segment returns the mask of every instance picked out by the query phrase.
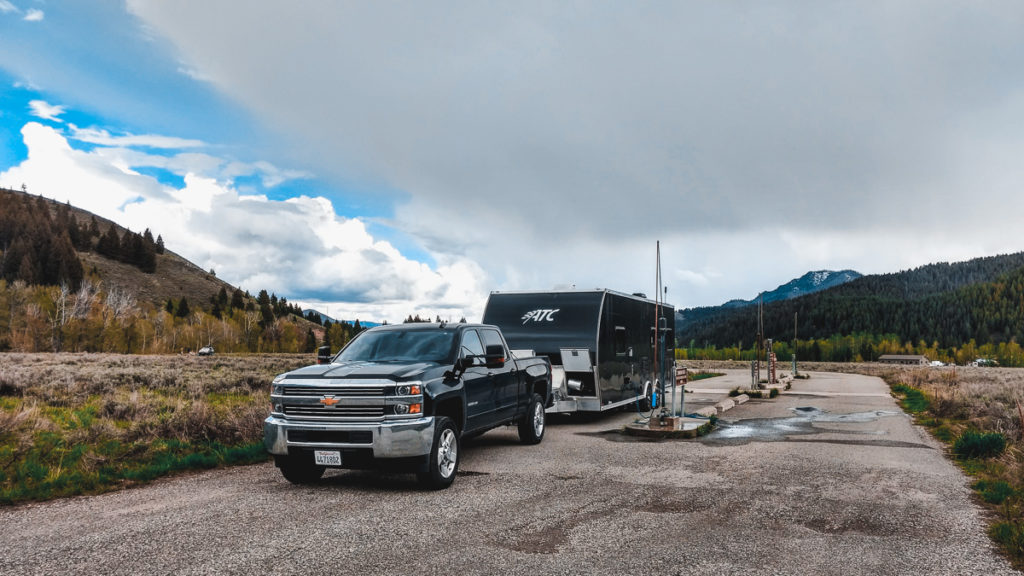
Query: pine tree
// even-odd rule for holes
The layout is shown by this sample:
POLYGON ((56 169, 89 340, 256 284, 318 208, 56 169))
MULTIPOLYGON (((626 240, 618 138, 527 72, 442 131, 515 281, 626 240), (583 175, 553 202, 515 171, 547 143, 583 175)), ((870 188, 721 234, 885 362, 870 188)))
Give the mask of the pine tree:
POLYGON ((186 318, 190 315, 190 310, 187 298, 183 296, 180 300, 178 304, 175 316, 182 318, 186 318))
POLYGON ((99 239, 96 249, 99 254, 111 259, 120 260, 120 252, 121 242, 114 225, 111 225, 103 235, 99 239))
POLYGON ((233 293, 231 299, 231 308, 236 309, 242 309, 245 307, 245 303, 242 291, 236 288, 233 293))

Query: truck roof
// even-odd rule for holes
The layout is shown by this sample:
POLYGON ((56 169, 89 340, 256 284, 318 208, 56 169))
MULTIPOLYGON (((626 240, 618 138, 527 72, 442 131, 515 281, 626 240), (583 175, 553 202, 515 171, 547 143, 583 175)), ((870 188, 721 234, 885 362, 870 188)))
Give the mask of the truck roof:
POLYGON ((417 322, 413 323, 391 324, 378 326, 368 329, 375 331, 433 330, 446 329, 462 329, 486 327, 487 328, 496 328, 495 326, 487 324, 469 323, 456 323, 452 322, 446 323, 428 323, 417 322))

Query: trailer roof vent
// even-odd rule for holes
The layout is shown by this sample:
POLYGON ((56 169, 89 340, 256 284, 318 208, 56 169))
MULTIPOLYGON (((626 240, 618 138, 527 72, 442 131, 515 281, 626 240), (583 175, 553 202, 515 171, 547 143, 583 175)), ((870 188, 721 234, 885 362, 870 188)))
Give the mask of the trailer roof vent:
POLYGON ((646 294, 641 292, 635 292, 631 295, 642 298, 647 298, 646 294))

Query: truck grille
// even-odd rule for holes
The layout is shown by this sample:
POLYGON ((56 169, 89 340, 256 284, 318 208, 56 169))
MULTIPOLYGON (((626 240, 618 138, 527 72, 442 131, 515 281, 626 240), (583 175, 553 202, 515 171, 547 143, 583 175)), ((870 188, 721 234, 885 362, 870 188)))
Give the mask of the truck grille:
POLYGON ((315 405, 299 405, 286 403, 283 408, 285 416, 302 417, 333 418, 340 417, 355 417, 378 418, 384 416, 384 406, 348 406, 338 405, 330 407, 315 405))
POLYGON ((328 395, 338 397, 367 396, 383 396, 386 389, 382 386, 318 386, 314 388, 302 386, 284 386, 282 390, 282 395, 287 396, 321 396, 328 395))

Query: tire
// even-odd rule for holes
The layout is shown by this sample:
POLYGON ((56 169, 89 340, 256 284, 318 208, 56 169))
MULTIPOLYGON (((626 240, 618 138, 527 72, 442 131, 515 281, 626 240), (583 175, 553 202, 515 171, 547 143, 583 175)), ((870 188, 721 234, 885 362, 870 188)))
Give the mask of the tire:
POLYGON ((651 399, 649 395, 637 400, 638 406, 638 410, 641 412, 649 412, 653 408, 651 404, 651 399))
POLYGON ((434 436, 426 471, 418 473, 418 479, 421 485, 428 489, 437 490, 449 487, 455 479, 458 468, 460 453, 460 443, 458 430, 454 423, 447 417, 438 417, 436 422, 434 436))
POLYGON ((294 456, 277 457, 277 464, 283 476, 290 482, 294 484, 305 484, 314 482, 320 479, 324 473, 325 467, 312 464, 308 460, 304 460, 294 456))
POLYGON ((524 414, 518 425, 518 432, 521 443, 529 445, 541 443, 545 432, 546 416, 543 400, 539 394, 534 393, 531 398, 526 414, 524 414))

